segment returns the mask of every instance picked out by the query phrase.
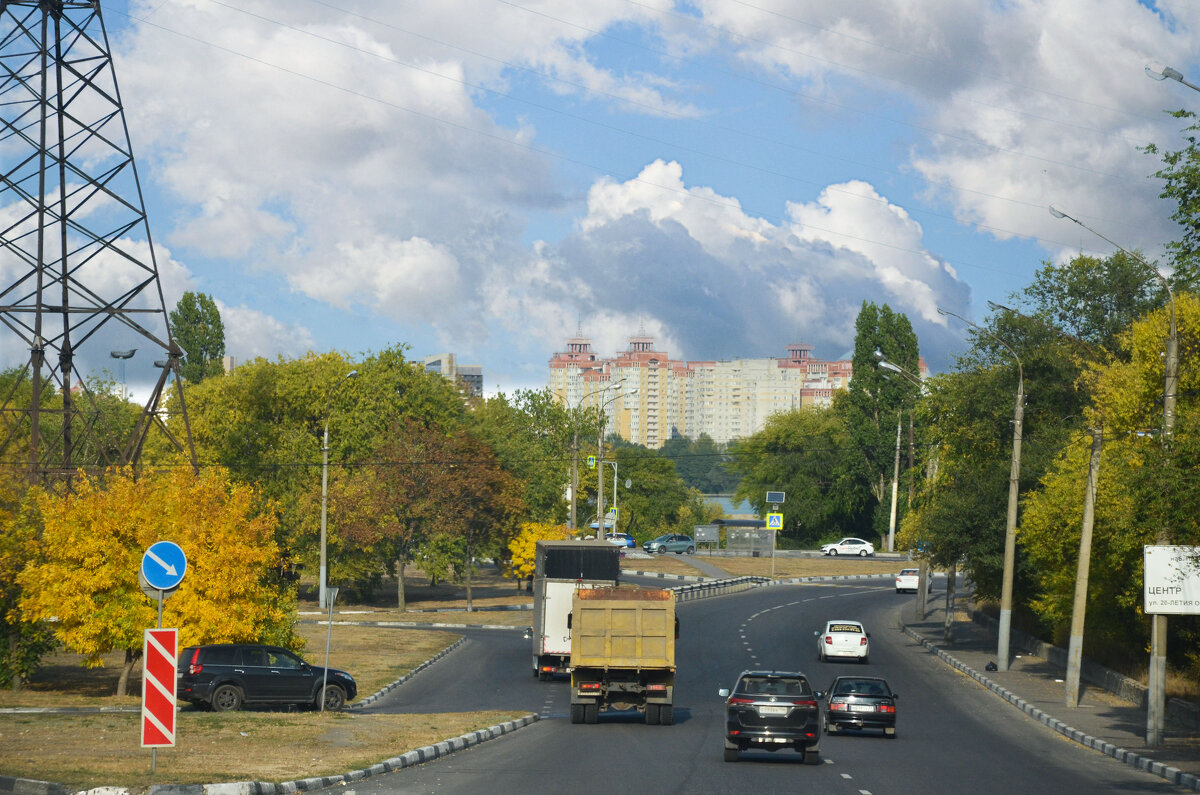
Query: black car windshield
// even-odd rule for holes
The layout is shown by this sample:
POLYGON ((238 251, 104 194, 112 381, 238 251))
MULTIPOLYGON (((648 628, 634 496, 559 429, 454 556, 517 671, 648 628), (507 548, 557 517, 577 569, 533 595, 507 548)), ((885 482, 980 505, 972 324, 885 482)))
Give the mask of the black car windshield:
POLYGON ((811 695, 807 680, 801 677, 763 677, 747 677, 743 678, 738 689, 742 693, 749 695, 811 695))
POLYGON ((867 679, 840 679, 833 691, 834 695, 849 695, 886 696, 890 694, 887 685, 879 680, 867 679))

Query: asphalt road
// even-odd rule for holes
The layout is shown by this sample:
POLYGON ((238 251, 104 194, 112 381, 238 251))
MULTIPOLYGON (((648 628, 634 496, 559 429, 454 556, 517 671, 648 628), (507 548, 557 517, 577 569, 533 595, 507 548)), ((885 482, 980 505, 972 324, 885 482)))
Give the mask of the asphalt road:
POLYGON ((542 720, 510 735, 420 766, 330 789, 348 795, 372 793, 598 793, 813 792, 864 795, 924 792, 1035 793, 1178 792, 1172 785, 1066 741, 938 661, 896 629, 895 610, 902 600, 887 583, 776 586, 681 605, 675 726, 645 726, 638 713, 604 713, 598 725, 573 725, 568 720, 569 691, 566 681, 538 682, 531 674, 529 643, 517 632, 470 630, 467 643, 368 711, 420 712, 515 709, 540 713, 542 720), (823 764, 810 768, 795 751, 745 752, 737 764, 722 761, 723 701, 715 691, 731 684, 742 668, 800 668, 818 688, 825 689, 836 674, 862 672, 886 677, 899 695, 897 738, 889 740, 875 734, 825 736, 821 749, 823 764), (836 617, 863 620, 871 632, 871 664, 817 662, 815 631, 836 617))

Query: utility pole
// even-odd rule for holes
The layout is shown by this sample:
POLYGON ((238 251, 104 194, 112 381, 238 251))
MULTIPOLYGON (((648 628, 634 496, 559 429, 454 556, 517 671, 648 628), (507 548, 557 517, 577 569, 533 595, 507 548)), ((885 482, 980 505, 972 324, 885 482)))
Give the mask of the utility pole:
POLYGON ((1079 697, 1087 588, 1090 566, 1090 556, 1095 510, 1095 503, 1103 442, 1103 431, 1095 427, 1092 431, 1092 445, 1085 493, 1077 571, 1067 663, 1065 705, 1070 708, 1077 708, 1079 697))

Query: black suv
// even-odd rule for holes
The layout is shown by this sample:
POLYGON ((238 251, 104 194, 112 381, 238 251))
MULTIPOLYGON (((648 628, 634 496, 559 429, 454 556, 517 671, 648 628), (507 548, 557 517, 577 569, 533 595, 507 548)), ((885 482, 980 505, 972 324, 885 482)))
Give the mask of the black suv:
POLYGON ((740 752, 751 748, 772 751, 791 747, 804 755, 803 762, 810 765, 819 764, 819 747, 821 735, 822 713, 817 702, 824 694, 813 690, 804 674, 797 672, 771 671, 744 671, 739 677, 733 691, 722 689, 718 693, 726 699, 726 726, 724 748, 725 762, 738 762, 740 752))
POLYGON ((314 666, 284 648, 257 644, 218 644, 184 648, 178 659, 177 676, 177 698, 213 711, 234 711, 244 703, 311 705, 319 709, 323 688, 325 710, 338 710, 358 693, 355 680, 346 672, 314 666))

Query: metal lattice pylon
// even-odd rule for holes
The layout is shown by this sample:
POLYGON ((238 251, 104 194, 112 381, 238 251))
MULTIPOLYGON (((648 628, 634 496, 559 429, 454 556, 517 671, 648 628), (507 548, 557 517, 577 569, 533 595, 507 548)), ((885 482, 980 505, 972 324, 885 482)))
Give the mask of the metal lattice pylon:
MULTIPOLYGON (((0 323, 18 337, 29 359, 5 366, 13 382, 0 381, 0 463, 25 467, 29 478, 45 480, 68 477, 78 469, 121 464, 137 465, 150 428, 159 428, 177 449, 186 451, 194 468, 196 461, 178 367, 183 352, 172 339, 149 228, 99 0, 0 0, 0 286, 0 323), (165 354, 157 382, 132 431, 102 405, 78 367, 81 357, 98 367, 107 331, 122 331, 119 324, 165 354), (162 417, 164 392, 173 377, 175 388, 169 407, 182 418, 184 444, 162 417)), ((11 350, 17 342, 0 330, 0 350, 11 350)))

